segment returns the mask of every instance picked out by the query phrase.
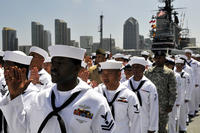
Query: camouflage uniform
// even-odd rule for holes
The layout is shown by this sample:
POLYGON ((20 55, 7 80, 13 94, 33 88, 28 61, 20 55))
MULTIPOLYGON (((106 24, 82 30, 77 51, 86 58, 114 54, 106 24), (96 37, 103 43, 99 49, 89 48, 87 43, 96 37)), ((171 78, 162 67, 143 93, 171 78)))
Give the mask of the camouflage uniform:
POLYGON ((151 68, 145 72, 145 76, 148 78, 156 85, 159 99, 159 133, 167 133, 166 128, 166 127, 168 120, 168 114, 167 110, 172 109, 173 106, 176 99, 176 81, 175 76, 173 71, 164 66, 164 68, 160 67, 155 67, 151 68))

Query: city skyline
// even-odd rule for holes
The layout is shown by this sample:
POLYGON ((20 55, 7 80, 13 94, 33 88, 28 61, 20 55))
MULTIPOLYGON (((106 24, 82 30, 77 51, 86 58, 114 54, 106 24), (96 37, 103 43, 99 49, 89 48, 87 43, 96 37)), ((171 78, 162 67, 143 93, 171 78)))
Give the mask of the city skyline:
MULTIPOLYGON (((119 0, 70 0, 66 2, 65 0, 58 0, 58 2, 53 0, 49 1, 45 0, 43 1, 35 0, 34 2, 29 0, 21 0, 20 2, 10 1, 2 1, 0 5, 0 16, 1 18, 0 29, 3 29, 3 27, 11 27, 16 29, 18 35, 19 45, 31 45, 31 22, 34 21, 42 23, 52 34, 52 44, 55 44, 54 27, 54 20, 58 18, 58 19, 62 19, 67 22, 72 31, 71 32, 71 40, 79 41, 80 36, 93 36, 95 42, 99 42, 99 35, 98 31, 99 23, 99 17, 103 12, 104 18, 104 38, 109 38, 110 33, 114 39, 115 37, 116 46, 123 47, 123 25, 125 21, 130 17, 134 17, 138 20, 140 32, 139 34, 144 36, 145 38, 148 37, 150 26, 149 22, 151 18, 151 16, 157 13, 152 11, 157 9, 158 5, 163 5, 156 0, 140 0, 142 1, 127 0, 126 2, 119 0)), ((188 22, 188 28, 191 29, 190 37, 197 37, 197 44, 199 44, 200 31, 198 29, 198 25, 200 22, 200 20, 197 16, 199 1, 197 0, 193 0, 190 2, 186 0, 177 0, 172 4, 176 7, 187 7, 187 9, 183 9, 186 12, 185 25, 186 26, 188 22)), ((2 36, 0 33, 0 46, 2 46, 2 36)), ((177 10, 181 13, 183 10, 177 10)))

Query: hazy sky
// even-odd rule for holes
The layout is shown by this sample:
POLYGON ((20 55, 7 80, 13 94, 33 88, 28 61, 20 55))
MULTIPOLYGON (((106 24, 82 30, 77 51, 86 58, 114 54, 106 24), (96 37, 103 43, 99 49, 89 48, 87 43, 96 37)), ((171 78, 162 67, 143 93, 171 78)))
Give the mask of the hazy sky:
MULTIPOLYGON (((157 1, 159 0, 0 0, 0 28, 2 31, 3 27, 9 27, 17 29, 17 34, 19 41, 19 45, 31 45, 31 21, 35 21, 39 22, 44 25, 44 29, 50 31, 52 35, 52 43, 54 44, 55 41, 54 36, 54 19, 64 19, 68 24, 71 29, 71 39, 75 40, 79 42, 79 37, 83 35, 89 35, 94 37, 94 42, 99 42, 99 35, 98 31, 99 23, 99 16, 102 12, 104 16, 104 37, 108 37, 111 33, 113 38, 115 38, 117 46, 122 47, 123 41, 123 25, 126 19, 133 17, 137 19, 139 23, 139 31, 141 35, 148 37, 150 28, 149 22, 152 15, 157 13, 151 10, 156 10, 158 6, 163 5, 157 1)), ((200 0, 177 0, 173 3, 174 7, 187 7, 187 9, 179 10, 180 15, 182 11, 186 13, 184 25, 190 29, 190 37, 196 37, 199 44, 200 40, 200 14, 199 16, 200 8, 200 0)), ((0 47, 2 44, 2 32, 0 32, 0 47)))

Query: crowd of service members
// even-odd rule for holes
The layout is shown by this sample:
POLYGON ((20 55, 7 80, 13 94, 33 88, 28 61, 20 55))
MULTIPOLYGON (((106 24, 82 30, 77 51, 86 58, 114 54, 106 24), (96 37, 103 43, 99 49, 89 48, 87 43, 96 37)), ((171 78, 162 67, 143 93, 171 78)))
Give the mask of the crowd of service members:
POLYGON ((199 111, 200 101, 200 54, 193 54, 192 50, 186 49, 184 55, 166 55, 166 51, 154 51, 153 55, 146 51, 142 51, 140 56, 125 55, 120 53, 113 55, 109 52, 102 49, 98 49, 90 55, 86 55, 86 49, 63 45, 50 46, 48 52, 38 47, 34 46, 30 48, 29 56, 21 51, 0 51, 0 108, 1 112, 0 117, 0 133, 97 133, 187 133, 187 126, 199 111))

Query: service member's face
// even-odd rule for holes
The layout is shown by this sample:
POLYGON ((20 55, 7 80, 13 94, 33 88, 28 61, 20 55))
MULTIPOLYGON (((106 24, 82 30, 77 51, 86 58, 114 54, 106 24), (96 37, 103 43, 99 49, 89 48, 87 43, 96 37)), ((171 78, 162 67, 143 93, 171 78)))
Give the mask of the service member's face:
MULTIPOLYGON (((26 76, 26 74, 27 69, 23 67, 23 69, 21 66, 21 68, 13 62, 11 61, 5 61, 4 64, 4 74, 6 82, 9 80, 12 80, 9 78, 13 78, 8 75, 8 74, 12 67, 20 68, 22 70, 22 74, 23 72, 26 76)), ((27 78, 28 77, 26 77, 26 78, 27 78)))
POLYGON ((30 66, 30 71, 33 67, 37 67, 38 70, 41 70, 43 65, 44 59, 44 57, 34 52, 31 52, 29 55, 29 56, 33 56, 30 66))
POLYGON ((189 52, 185 53, 185 57, 186 55, 189 61, 191 58, 191 53, 187 53, 189 52))
POLYGON ((130 68, 126 68, 125 67, 124 72, 127 80, 128 79, 132 76, 133 76, 133 72, 132 67, 130 68))
POLYGON ((184 65, 185 64, 180 63, 176 63, 176 69, 179 70, 179 71, 183 69, 184 65))
POLYGON ((17 66, 13 63, 15 62, 7 61, 5 61, 4 64, 4 74, 5 80, 8 84, 9 79, 10 81, 12 77, 11 77, 7 74, 10 72, 8 71, 12 69, 9 68, 17 66))
POLYGON ((51 61, 52 61, 51 72, 52 82, 55 83, 59 83, 59 82, 61 83, 69 81, 75 78, 76 76, 77 78, 77 74, 79 70, 80 65, 79 67, 72 62, 72 59, 63 57, 53 57, 51 61))
POLYGON ((101 54, 97 54, 95 60, 95 64, 100 64, 98 63, 102 62, 106 61, 105 55, 101 54))
POLYGON ((124 62, 124 59, 122 58, 115 58, 116 61, 119 61, 124 62))
POLYGON ((101 78, 103 83, 107 86, 111 87, 113 85, 117 85, 115 84, 119 83, 121 76, 121 71, 120 70, 108 69, 103 69, 101 73, 101 78))
POLYGON ((165 61, 166 61, 165 56, 155 56, 155 58, 154 58, 156 66, 162 67, 163 65, 164 67, 165 61))
POLYGON ((166 64, 167 67, 172 70, 174 67, 174 65, 170 64, 166 64))
POLYGON ((134 76, 137 77, 142 77, 143 75, 144 69, 145 71, 145 66, 138 64, 133 64, 132 67, 132 71, 134 76))
POLYGON ((43 64, 43 67, 50 75, 51 71, 51 62, 48 62, 43 64))

